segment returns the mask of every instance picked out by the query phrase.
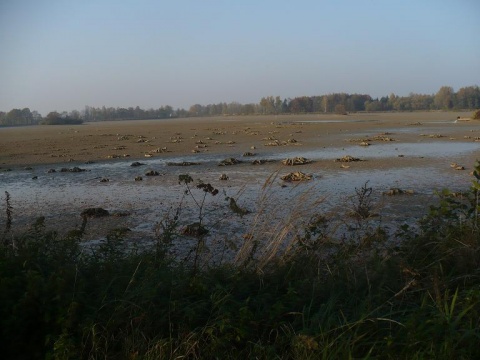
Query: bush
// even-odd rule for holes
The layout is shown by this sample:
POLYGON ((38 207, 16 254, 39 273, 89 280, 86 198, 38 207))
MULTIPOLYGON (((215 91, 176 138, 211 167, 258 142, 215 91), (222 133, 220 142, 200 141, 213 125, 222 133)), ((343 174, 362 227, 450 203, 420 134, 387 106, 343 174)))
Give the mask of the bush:
POLYGON ((474 113, 473 112, 472 119, 479 120, 480 118, 480 109, 478 111, 477 109, 474 113))

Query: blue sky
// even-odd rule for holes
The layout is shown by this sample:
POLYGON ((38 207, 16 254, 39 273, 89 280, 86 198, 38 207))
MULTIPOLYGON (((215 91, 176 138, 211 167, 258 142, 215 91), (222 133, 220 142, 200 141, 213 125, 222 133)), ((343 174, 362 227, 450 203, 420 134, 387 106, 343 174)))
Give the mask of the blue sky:
POLYGON ((461 87, 480 84, 480 0, 356 0, 278 1, 176 0, 166 1, 138 0, 0 0, 0 110, 28 107, 45 115, 50 111, 81 110, 85 105, 98 106, 157 108, 163 105, 186 108, 195 103, 204 104, 237 101, 241 103, 259 102, 262 96, 280 96, 284 98, 306 95, 320 95, 333 92, 366 93, 376 97, 390 94, 407 95, 411 92, 432 94, 445 84, 457 90, 461 87))

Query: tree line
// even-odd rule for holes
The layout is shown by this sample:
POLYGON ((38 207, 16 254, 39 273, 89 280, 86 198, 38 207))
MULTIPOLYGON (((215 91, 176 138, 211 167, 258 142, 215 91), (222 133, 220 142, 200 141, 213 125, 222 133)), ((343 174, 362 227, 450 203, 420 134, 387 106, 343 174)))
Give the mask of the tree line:
POLYGON ((138 106, 125 108, 121 107, 95 107, 87 106, 81 111, 76 110, 59 113, 55 111, 51 112, 44 118, 36 111, 32 111, 28 108, 20 109, 13 109, 8 112, 0 112, 0 126, 10 126, 44 124, 68 124, 112 120, 132 120, 229 115, 281 114, 328 113, 345 114, 350 112, 401 111, 411 111, 480 109, 480 88, 476 86, 461 87, 456 93, 451 86, 443 86, 433 95, 411 93, 407 96, 400 96, 393 94, 379 98, 373 98, 367 94, 334 93, 318 96, 304 96, 283 99, 279 96, 272 96, 262 97, 258 103, 241 104, 237 102, 212 104, 205 105, 195 104, 188 109, 174 109, 168 105, 155 109, 142 109, 138 106))

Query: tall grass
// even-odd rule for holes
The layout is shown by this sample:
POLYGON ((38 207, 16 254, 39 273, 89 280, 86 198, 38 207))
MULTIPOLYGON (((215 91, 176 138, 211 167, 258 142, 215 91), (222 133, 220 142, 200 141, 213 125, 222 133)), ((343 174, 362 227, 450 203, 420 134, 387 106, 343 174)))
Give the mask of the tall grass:
MULTIPOLYGON (((232 262, 217 264, 201 261, 202 253, 183 261, 170 255, 169 248, 185 234, 179 210, 159 223, 157 244, 141 251, 124 241, 120 232, 114 230, 97 248, 86 248, 82 243, 82 231, 73 231, 62 237, 55 232, 45 230, 43 219, 39 219, 28 232, 20 235, 4 231, 0 251, 0 352, 3 359, 93 359, 108 358, 131 359, 208 359, 212 358, 307 359, 370 358, 395 359, 480 359, 480 256, 478 220, 478 181, 461 199, 446 191, 439 195, 440 201, 414 229, 405 225, 394 235, 379 227, 358 223, 352 236, 342 237, 332 216, 321 212, 322 200, 306 193, 292 200, 292 212, 283 223, 267 207, 268 201, 261 202, 251 220, 250 229, 232 262)), ((370 192, 366 186, 357 191, 358 201, 352 204, 353 210, 361 208, 363 215, 371 211, 370 192)), ((205 184, 198 188, 188 187, 190 192, 200 191, 197 204, 202 209, 198 221, 202 225, 206 208, 205 196, 211 196, 213 190, 205 184)), ((199 234, 192 251, 199 251, 198 244, 210 235, 199 234)), ((267 184, 263 195, 267 201, 272 196, 267 184)), ((368 222, 371 218, 356 216, 355 222, 368 222)), ((14 215, 11 208, 5 225, 9 223, 14 215)), ((245 219, 236 214, 230 219, 245 219)))

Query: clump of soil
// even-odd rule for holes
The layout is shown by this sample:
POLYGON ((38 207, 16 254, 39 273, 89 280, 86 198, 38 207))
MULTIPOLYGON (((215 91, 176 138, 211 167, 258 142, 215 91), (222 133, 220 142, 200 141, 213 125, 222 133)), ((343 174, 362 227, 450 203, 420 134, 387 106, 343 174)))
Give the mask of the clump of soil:
POLYGON ((241 161, 234 158, 229 158, 222 160, 219 164, 219 166, 224 166, 235 165, 241 163, 241 161))
POLYGON ((88 208, 83 211, 82 210, 81 216, 84 217, 98 218, 99 217, 105 217, 110 215, 108 211, 102 208, 98 207, 96 208, 88 208))
POLYGON ((68 168, 62 168, 61 167, 60 172, 71 172, 75 173, 88 171, 85 169, 83 169, 78 167, 74 167, 70 169, 68 168))
POLYGON ((364 161, 362 160, 349 155, 347 155, 340 158, 338 158, 334 161, 337 162, 353 162, 364 161))
POLYGON ((186 226, 183 231, 183 234, 188 236, 199 237, 206 235, 209 231, 204 226, 197 222, 191 224, 186 226))
POLYGON ((167 166, 189 166, 197 165, 201 164, 197 162, 192 162, 185 161, 181 162, 167 162, 167 166))
POLYGON ((288 158, 282 161, 283 164, 292 166, 295 165, 299 165, 308 164, 312 162, 312 161, 303 157, 295 157, 293 158, 288 158))
POLYGON ((131 165, 132 167, 136 167, 145 165, 146 164, 137 161, 135 163, 134 161, 131 165))
POLYGON ((392 188, 387 191, 383 193, 384 195, 393 196, 406 194, 410 195, 414 194, 414 191, 412 190, 405 190, 397 188, 392 188))
POLYGON ((147 176, 156 176, 160 175, 159 172, 152 170, 148 171, 144 174, 147 176))

